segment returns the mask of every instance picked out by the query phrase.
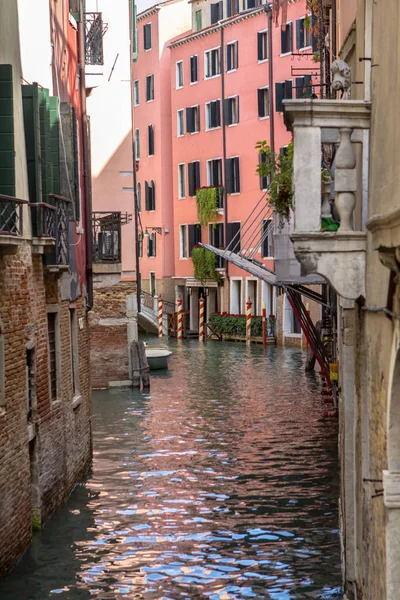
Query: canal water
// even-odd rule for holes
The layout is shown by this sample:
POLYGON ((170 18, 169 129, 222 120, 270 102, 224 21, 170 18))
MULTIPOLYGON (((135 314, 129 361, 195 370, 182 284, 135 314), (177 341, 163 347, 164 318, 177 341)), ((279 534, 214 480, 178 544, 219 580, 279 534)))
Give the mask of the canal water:
POLYGON ((342 598, 338 525, 337 424, 322 420, 320 394, 316 377, 304 374, 304 355, 300 350, 252 346, 230 343, 209 342, 205 347, 191 341, 179 346, 171 341, 172 357, 169 371, 152 377, 150 394, 129 390, 96 391, 93 395, 93 472, 88 481, 78 486, 65 506, 54 514, 17 567, 0 584, 0 600, 91 599, 197 600, 258 599, 286 600, 342 598))

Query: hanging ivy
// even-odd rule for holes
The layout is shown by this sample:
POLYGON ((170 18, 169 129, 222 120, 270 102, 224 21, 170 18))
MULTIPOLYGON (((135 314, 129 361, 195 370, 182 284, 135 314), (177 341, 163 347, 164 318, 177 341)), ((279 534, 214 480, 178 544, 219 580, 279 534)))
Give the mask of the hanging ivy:
POLYGON ((285 154, 274 154, 265 140, 255 145, 260 155, 265 157, 262 163, 261 160, 256 170, 261 177, 266 177, 271 181, 268 191, 270 204, 279 218, 279 223, 281 227, 290 219, 290 210, 292 207, 293 196, 292 185, 293 161, 293 144, 292 142, 287 146, 285 154))
POLYGON ((218 275, 216 271, 216 258, 215 254, 208 250, 200 246, 195 246, 193 247, 191 255, 194 267, 194 275, 195 279, 199 280, 204 285, 208 277, 217 281, 219 280, 218 275))
POLYGON ((215 220, 218 215, 218 194, 222 192, 220 190, 223 188, 209 187, 201 187, 196 190, 196 203, 199 222, 204 228, 211 221, 215 220))

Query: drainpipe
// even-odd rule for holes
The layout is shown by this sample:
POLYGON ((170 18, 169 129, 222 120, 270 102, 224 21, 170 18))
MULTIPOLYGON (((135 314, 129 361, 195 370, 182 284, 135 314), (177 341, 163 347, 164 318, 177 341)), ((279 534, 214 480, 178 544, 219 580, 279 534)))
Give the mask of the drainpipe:
MULTIPOLYGON (((226 246, 228 217, 228 197, 226 187, 227 176, 226 159, 226 128, 225 124, 226 122, 225 99, 225 63, 224 59, 225 55, 224 42, 224 29, 223 24, 219 21, 220 33, 220 44, 221 48, 220 59, 221 81, 221 91, 222 113, 222 138, 223 160, 223 169, 224 191, 224 244, 226 246)), ((229 262, 225 260, 225 270, 226 278, 229 282, 229 262)))
POLYGON ((336 56, 337 52, 337 7, 336 0, 332 0, 331 17, 331 25, 332 29, 331 34, 332 37, 331 44, 332 51, 331 56, 332 54, 334 60, 338 57, 336 56))
POLYGON ((274 117, 274 83, 273 60, 273 50, 272 29, 273 25, 272 18, 272 7, 268 4, 265 9, 268 20, 268 54, 269 58, 268 62, 269 80, 269 111, 270 119, 269 117, 270 131, 270 147, 272 152, 275 153, 275 144, 274 117))
POLYGON ((84 9, 82 0, 79 5, 78 40, 78 56, 80 75, 80 91, 81 113, 82 144, 83 148, 83 174, 85 205, 84 217, 85 229, 86 263, 87 297, 86 311, 90 311, 93 307, 93 281, 92 258, 92 206, 91 183, 91 172, 89 160, 88 128, 86 106, 85 62, 85 32, 84 9))

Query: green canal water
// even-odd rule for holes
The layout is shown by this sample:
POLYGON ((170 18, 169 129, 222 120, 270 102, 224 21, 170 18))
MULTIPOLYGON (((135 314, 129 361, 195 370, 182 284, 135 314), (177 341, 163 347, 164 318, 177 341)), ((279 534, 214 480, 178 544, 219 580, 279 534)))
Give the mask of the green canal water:
POLYGON ((77 487, 66 505, 53 515, 16 568, 0 584, 0 600, 91 599, 197 600, 256 599, 288 600, 341 598, 340 550, 338 528, 337 424, 322 420, 318 378, 304 374, 304 353, 295 349, 248 347, 241 344, 210 342, 205 347, 190 341, 179 346, 171 341, 172 356, 169 371, 152 377, 150 394, 129 390, 98 391, 93 394, 93 472, 88 480, 77 487))

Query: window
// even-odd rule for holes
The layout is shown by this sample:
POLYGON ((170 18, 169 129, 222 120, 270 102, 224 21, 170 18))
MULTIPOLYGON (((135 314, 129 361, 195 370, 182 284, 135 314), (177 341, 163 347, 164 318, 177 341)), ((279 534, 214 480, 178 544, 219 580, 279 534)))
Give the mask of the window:
POLYGON ((220 74, 220 48, 216 48, 205 52, 205 78, 209 78, 220 74))
MULTIPOLYGON (((269 187, 270 183, 270 178, 267 176, 260 176, 260 188, 261 190, 265 190, 269 187)), ((259 163, 264 165, 267 161, 267 157, 264 153, 260 153, 259 156, 259 163)))
POLYGON ((149 211, 151 211, 155 210, 155 184, 153 180, 152 180, 148 183, 146 180, 145 185, 145 209, 149 211))
POLYGON ((153 156, 154 154, 154 129, 153 125, 149 125, 148 128, 148 156, 153 156))
POLYGON ((176 88, 178 89, 183 87, 183 61, 180 61, 176 63, 176 88))
POLYGON ((226 68, 227 72, 235 70, 238 68, 238 43, 237 41, 227 44, 226 50, 227 54, 226 59, 226 68))
POLYGON ((233 222, 227 223, 226 234, 226 248, 228 248, 232 251, 236 253, 240 251, 241 247, 240 232, 240 226, 241 228, 240 222, 233 222))
POLYGON ((152 46, 151 23, 150 23, 143 25, 143 32, 144 50, 150 50, 152 46))
POLYGON ((268 59, 268 30, 259 32, 258 31, 257 38, 258 61, 263 61, 268 59))
POLYGON ((188 254, 187 253, 187 226, 185 225, 180 225, 180 258, 187 258, 188 254))
POLYGON ((154 100, 154 75, 150 75, 146 76, 146 101, 148 102, 154 100))
POLYGON ((240 176, 239 157, 235 157, 227 159, 226 164, 227 171, 226 174, 226 189, 227 193, 231 194, 236 193, 240 193, 240 176))
POLYGON ((136 129, 135 132, 135 156, 136 160, 139 160, 140 158, 140 136, 139 129, 136 129))
POLYGON ((139 81, 137 80, 135 81, 134 82, 134 105, 137 106, 138 106, 140 101, 139 86, 139 81))
POLYGON ((262 89, 258 89, 258 115, 260 118, 264 118, 268 116, 269 116, 269 89, 267 88, 260 88, 262 89))
MULTIPOLYGON (((224 227, 223 223, 213 223, 209 225, 209 234, 208 238, 209 240, 209 244, 217 248, 224 248, 224 227)), ((221 256, 216 256, 215 267, 220 269, 225 267, 224 260, 221 256)))
POLYGON ((226 0, 226 16, 229 17, 239 13, 239 0, 226 0))
POLYGON ((215 128, 220 127, 221 123, 220 110, 220 100, 216 100, 206 104, 206 128, 207 130, 215 128))
POLYGON ((296 20, 296 48, 301 49, 313 46, 311 17, 308 17, 309 23, 307 27, 305 25, 305 16, 303 18, 296 20))
POLYGON ((222 185, 222 159, 213 159, 208 161, 207 162, 207 175, 208 185, 216 187, 222 185))
MULTIPOLYGON (((247 9, 248 9, 254 8, 261 5, 262 4, 262 0, 247 0, 247 9)), ((244 8, 245 6, 245 0, 244 1, 244 8)))
POLYGON ((188 164, 188 170, 189 192, 189 196, 193 197, 196 195, 196 191, 200 186, 200 161, 196 161, 188 164))
POLYGON ((188 244, 189 254, 191 257, 192 250, 194 246, 202 242, 201 228, 200 224, 191 224, 193 225, 188 225, 188 244))
POLYGON ((285 54, 293 52, 292 51, 292 23, 290 22, 291 23, 286 23, 286 27, 284 31, 282 27, 281 30, 281 54, 285 54))
POLYGON ((199 10, 195 12, 195 20, 196 30, 198 31, 202 29, 202 12, 203 11, 199 10))
POLYGON ((148 235, 147 240, 148 240, 147 245, 147 253, 148 257, 156 257, 156 237, 157 233, 153 232, 148 235))
POLYGON ((181 109, 177 111, 177 137, 180 137, 184 135, 184 111, 185 110, 181 109))
POLYGON ((35 381, 35 352, 34 348, 26 349, 26 382, 27 404, 27 420, 30 421, 32 420, 32 412, 34 407, 35 381))
POLYGON ((186 108, 186 127, 188 133, 196 133, 200 131, 200 109, 199 105, 195 106, 186 108))
POLYGON ((313 92, 312 87, 312 75, 306 75, 303 77, 298 77, 295 79, 296 93, 296 99, 311 97, 313 92))
POLYGON ((198 55, 194 55, 190 57, 190 83, 194 83, 198 82, 198 55))
POLYGON ((261 253, 263 258, 272 257, 273 255, 273 248, 272 244, 273 238, 272 223, 272 219, 264 219, 262 225, 261 248, 261 253))
POLYGON ((211 13, 211 24, 214 24, 223 19, 223 0, 218 2, 210 5, 211 13))
POLYGON ((179 164, 178 167, 178 197, 181 199, 186 197, 185 173, 185 164, 179 164))
POLYGON ((227 125, 233 125, 239 123, 239 97, 237 96, 225 99, 225 119, 227 125))
POLYGON ((57 353, 59 341, 58 338, 58 314, 50 311, 47 315, 48 334, 49 356, 50 398, 51 401, 57 401, 58 383, 58 360, 57 353))
POLYGON ((70 329, 71 351, 71 370, 72 388, 73 396, 79 395, 79 365, 78 342, 77 317, 75 308, 70 308, 70 329))
POLYGON ((155 274, 154 272, 150 272, 150 292, 153 297, 156 293, 156 279, 155 274))
POLYGON ((138 235, 138 254, 139 258, 142 258, 143 256, 143 235, 144 234, 140 233, 138 235))
POLYGON ((275 91, 276 101, 276 112, 283 112, 283 99, 292 99, 292 80, 287 80, 283 82, 276 83, 275 91))
POLYGON ((141 212, 142 208, 141 188, 141 185, 138 181, 137 186, 137 204, 138 212, 141 212))

